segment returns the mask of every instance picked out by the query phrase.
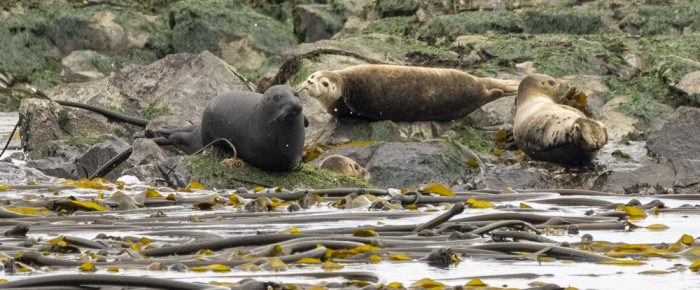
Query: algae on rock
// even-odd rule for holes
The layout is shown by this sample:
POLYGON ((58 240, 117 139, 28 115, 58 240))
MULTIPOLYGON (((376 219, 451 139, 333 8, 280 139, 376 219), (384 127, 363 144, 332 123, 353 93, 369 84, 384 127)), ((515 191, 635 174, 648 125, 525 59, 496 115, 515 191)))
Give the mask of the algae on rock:
POLYGON ((249 187, 254 186, 283 187, 292 189, 303 188, 312 188, 316 189, 323 188, 352 187, 370 188, 371 185, 359 179, 338 174, 326 170, 315 168, 310 164, 302 164, 295 170, 288 172, 266 172, 246 164, 240 167, 225 165, 221 164, 220 160, 213 155, 186 156, 185 162, 191 179, 204 183, 209 187, 225 188, 249 187))

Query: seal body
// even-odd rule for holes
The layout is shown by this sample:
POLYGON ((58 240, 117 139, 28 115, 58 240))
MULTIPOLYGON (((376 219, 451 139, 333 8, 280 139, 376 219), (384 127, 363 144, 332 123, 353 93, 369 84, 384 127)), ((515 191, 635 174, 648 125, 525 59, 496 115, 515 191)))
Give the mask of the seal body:
POLYGON ((204 110, 200 126, 201 144, 208 144, 218 139, 226 139, 234 145, 239 157, 253 166, 269 171, 290 171, 300 164, 303 152, 305 121, 298 93, 291 87, 283 85, 270 87, 264 94, 239 91, 231 92, 220 95, 212 99, 204 110))
POLYGON ((358 65, 335 71, 319 71, 311 74, 299 90, 307 90, 327 112, 338 117, 357 117, 373 120, 418 121, 432 120, 441 121, 458 119, 487 103, 508 94, 515 94, 519 82, 515 81, 486 78, 478 78, 461 71, 452 69, 432 68, 390 65, 358 65))
POLYGON ((569 86, 546 75, 533 74, 528 76, 520 83, 516 103, 517 107, 513 132, 515 140, 523 151, 533 159, 572 165, 579 165, 589 162, 597 151, 607 143, 607 132, 603 123, 587 117, 584 113, 570 106, 557 103, 558 97, 564 94, 569 90, 569 86))

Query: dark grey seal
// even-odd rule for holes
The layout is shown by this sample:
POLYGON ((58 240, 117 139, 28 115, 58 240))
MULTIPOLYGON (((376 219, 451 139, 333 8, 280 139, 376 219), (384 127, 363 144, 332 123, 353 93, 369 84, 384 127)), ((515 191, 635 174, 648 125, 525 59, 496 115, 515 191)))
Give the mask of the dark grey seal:
POLYGON ((299 165, 302 159, 304 140, 304 132, 308 122, 302 113, 303 109, 297 91, 286 85, 271 86, 264 94, 241 91, 228 92, 215 97, 209 102, 204 110, 201 123, 171 134, 167 137, 173 144, 189 154, 218 139, 226 139, 234 145, 237 152, 237 156, 253 166, 268 171, 290 171, 299 165))

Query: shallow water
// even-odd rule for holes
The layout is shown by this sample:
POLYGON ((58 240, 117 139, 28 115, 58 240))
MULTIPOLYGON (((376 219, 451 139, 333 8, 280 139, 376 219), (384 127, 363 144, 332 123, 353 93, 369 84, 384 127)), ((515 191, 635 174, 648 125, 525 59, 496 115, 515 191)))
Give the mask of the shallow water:
MULTIPOLYGON (((344 210, 322 205, 294 213, 285 213, 284 207, 275 208, 285 216, 272 214, 255 217, 238 217, 217 219, 212 217, 244 211, 228 206, 209 211, 197 210, 188 205, 149 208, 127 212, 112 211, 95 213, 78 212, 74 215, 113 216, 117 218, 111 226, 124 226, 116 229, 89 229, 90 223, 54 220, 38 223, 30 229, 27 237, 44 240, 40 244, 60 235, 67 235, 91 239, 101 233, 113 236, 149 237, 155 243, 183 243, 192 241, 188 238, 168 237, 144 234, 151 231, 181 229, 217 234, 223 237, 254 235, 258 232, 270 233, 296 227, 302 232, 309 230, 367 225, 415 225, 423 223, 445 211, 443 205, 422 207, 417 211, 370 211, 363 209, 344 210), (143 219, 160 210, 167 214, 169 219, 183 219, 161 224, 151 223, 147 226, 131 225, 128 220, 143 219), (190 222, 186 218, 196 215, 210 217, 203 222, 190 222), (409 216, 391 217, 396 212, 414 212, 409 216), (365 214, 360 218, 342 218, 353 214, 365 214), (303 221, 293 221, 298 218, 308 218, 303 221), (61 230, 64 225, 71 228, 61 230)), ((670 259, 655 257, 644 259, 645 265, 635 266, 604 265, 595 263, 558 260, 549 262, 502 260, 463 257, 461 262, 446 269, 435 268, 422 261, 395 262, 385 260, 378 264, 358 263, 342 263, 345 267, 341 271, 369 271, 377 273, 387 282, 400 282, 407 286, 423 278, 429 278, 450 285, 462 285, 474 277, 494 275, 532 273, 541 276, 527 279, 486 278, 482 279, 489 286, 527 288, 529 282, 538 281, 583 289, 654 289, 697 289, 698 274, 687 270, 692 261, 685 258, 670 259), (671 273, 662 275, 642 275, 638 273, 648 270, 664 270, 671 273)), ((582 234, 591 234, 596 241, 636 243, 675 243, 683 234, 698 235, 699 215, 684 213, 660 213, 631 223, 641 226, 660 223, 670 228, 659 232, 640 228, 633 231, 581 231, 577 236, 558 233, 545 235, 559 242, 578 242, 582 234)), ((140 275, 196 282, 235 282, 245 277, 253 277, 258 280, 291 283, 316 283, 344 280, 340 277, 317 279, 306 277, 280 276, 273 272, 247 272, 236 270, 225 273, 203 272, 160 272, 123 269, 118 275, 140 275)), ((520 200, 508 202, 494 202, 496 206, 509 205, 518 206, 521 201, 541 211, 535 214, 565 216, 584 216, 591 206, 558 206, 536 203, 531 200, 520 200)), ((107 198, 114 191, 78 189, 60 191, 59 197, 74 196, 80 198, 91 198, 101 191, 107 198)), ((644 204, 656 199, 663 201, 667 207, 673 208, 686 204, 696 205, 700 202, 668 199, 661 196, 648 197, 634 197, 644 204)), ((287 275, 298 273, 323 272, 318 265, 304 266, 289 264, 290 270, 280 273, 287 275)), ((4 191, 3 199, 18 200, 30 194, 48 194, 38 190, 4 191)), ((482 209, 466 208, 464 212, 453 219, 490 213, 509 212, 501 209, 482 209)), ((76 269, 60 268, 50 272, 39 271, 31 276, 77 273, 76 269)), ((620 196, 610 197, 597 196, 592 198, 616 202, 627 203, 632 197, 620 196)), ((201 190, 193 193, 180 193, 189 196, 207 196, 215 192, 207 190, 201 190)), ((28 274, 5 275, 5 279, 12 280, 28 278, 28 274)), ((140 193, 145 187, 141 186, 123 192, 133 196, 140 193)), ((433 247, 441 247, 441 242, 435 242, 433 247)), ((472 244, 469 240, 464 240, 464 246, 472 244)), ((96 272, 109 274, 104 268, 96 272)), ((4 231, 12 227, 2 226, 0 230, 4 231)))

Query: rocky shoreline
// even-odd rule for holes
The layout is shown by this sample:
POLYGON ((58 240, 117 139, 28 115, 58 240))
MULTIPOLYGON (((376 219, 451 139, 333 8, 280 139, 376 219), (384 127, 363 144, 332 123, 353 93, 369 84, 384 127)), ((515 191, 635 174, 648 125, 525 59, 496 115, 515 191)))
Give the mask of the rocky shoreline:
MULTIPOLYGON (((165 1, 173 5, 141 4, 122 0, 120 6, 97 2, 85 6, 67 1, 34 2, 16 1, 2 8, 0 38, 9 40, 0 62, 2 74, 0 93, 5 111, 19 111, 23 149, 26 165, 48 175, 68 179, 82 179, 131 146, 133 155, 106 177, 112 179, 128 173, 148 182, 177 177, 183 184, 195 180, 226 188, 260 185, 308 188, 342 186, 412 188, 435 181, 450 186, 453 190, 517 188, 580 188, 622 193, 697 193, 700 188, 699 122, 697 75, 698 23, 685 12, 700 10, 692 1, 670 1, 671 12, 664 5, 642 2, 636 6, 623 1, 471 1, 446 7, 429 1, 355 1, 294 1, 278 7, 264 1, 212 1, 209 6, 192 1, 165 1), (26 85, 37 87, 51 99, 82 102, 128 115, 152 119, 148 126, 185 126, 197 121, 208 99, 229 90, 257 90, 283 74, 293 87, 317 69, 339 69, 372 59, 384 63, 459 68, 477 75, 516 79, 533 72, 548 73, 584 91, 592 113, 608 127, 609 141, 590 166, 573 168, 529 160, 508 140, 515 110, 514 97, 505 97, 480 108, 463 119, 447 122, 409 122, 338 120, 322 111, 311 97, 301 97, 310 123, 306 133, 307 164, 292 174, 271 175, 245 166, 239 167, 212 162, 210 155, 184 157, 173 148, 160 147, 143 136, 143 128, 113 121, 92 112, 66 107, 36 96, 26 85), (315 168, 319 161, 333 153, 350 157, 370 172, 369 183, 315 168), (368 59, 336 54, 321 54, 300 61, 295 69, 279 72, 286 59, 324 49, 347 51, 368 59), (476 151, 485 165, 483 172, 454 142, 476 151), (561 24, 563 19, 577 18, 575 26, 561 24), (671 13, 673 17, 663 21, 656 16, 671 13), (30 49, 18 56, 22 44, 30 49), (84 38, 69 38, 77 33, 84 38), (65 22, 73 26, 55 25, 65 22)), ((8 171, 17 169, 3 161, 8 171)))

